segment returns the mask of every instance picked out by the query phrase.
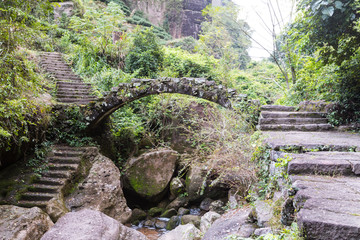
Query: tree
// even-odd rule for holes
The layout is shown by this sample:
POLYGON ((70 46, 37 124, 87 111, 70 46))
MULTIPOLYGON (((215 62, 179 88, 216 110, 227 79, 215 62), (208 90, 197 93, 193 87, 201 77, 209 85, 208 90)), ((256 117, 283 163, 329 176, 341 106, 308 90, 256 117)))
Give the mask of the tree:
POLYGON ((137 77, 146 77, 155 78, 158 72, 162 66, 163 60, 163 51, 161 47, 155 34, 153 32, 151 27, 145 30, 138 28, 133 34, 132 43, 129 50, 129 53, 126 57, 125 61, 126 67, 126 72, 133 73, 137 72, 137 77))
POLYGON ((250 46, 251 43, 249 37, 251 33, 248 24, 243 20, 238 19, 239 9, 233 2, 228 2, 225 6, 218 7, 208 6, 203 10, 203 14, 207 20, 202 23, 202 32, 200 35, 197 51, 205 53, 219 59, 226 59, 226 64, 236 67, 245 68, 250 60, 247 50, 250 46))

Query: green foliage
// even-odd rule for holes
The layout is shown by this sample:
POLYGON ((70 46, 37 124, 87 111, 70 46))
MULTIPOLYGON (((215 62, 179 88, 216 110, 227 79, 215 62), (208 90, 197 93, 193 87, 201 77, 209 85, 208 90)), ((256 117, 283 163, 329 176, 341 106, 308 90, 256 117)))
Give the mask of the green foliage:
POLYGON ((305 238, 301 237, 301 233, 296 223, 291 223, 293 224, 289 227, 283 228, 280 232, 279 234, 266 234, 265 236, 261 236, 255 239, 258 240, 302 240, 305 238))
POLYGON ((157 39, 151 28, 146 30, 142 30, 138 28, 132 35, 132 42, 130 46, 129 54, 127 55, 125 60, 126 66, 126 71, 129 73, 133 73, 137 72, 136 77, 147 77, 154 78, 162 66, 163 60, 163 50, 159 44, 157 39))
POLYGON ((65 143, 71 146, 79 147, 80 146, 93 145, 92 138, 88 137, 85 131, 87 127, 87 122, 83 113, 82 109, 78 106, 66 106, 68 107, 61 108, 52 113, 52 123, 51 127, 48 131, 48 139, 54 142, 65 143))
POLYGON ((250 39, 249 41, 250 29, 246 22, 238 19, 239 8, 232 2, 228 1, 226 5, 227 6, 217 7, 208 6, 202 11, 207 20, 201 24, 202 28, 202 33, 198 42, 197 51, 208 54, 220 59, 220 58, 224 60, 224 66, 226 65, 244 68, 250 60, 247 50, 250 46, 250 39))
POLYGON ((176 39, 167 42, 167 46, 173 47, 174 48, 178 48, 178 47, 189 52, 193 52, 197 43, 197 41, 192 37, 186 37, 184 38, 176 39))
POLYGON ((160 75, 166 77, 164 76, 173 77, 192 77, 212 79, 213 78, 212 69, 217 62, 214 58, 209 58, 200 54, 192 54, 178 48, 177 49, 171 48, 165 48, 164 51, 165 56, 164 57, 164 61, 163 65, 164 69, 160 75))
POLYGON ((46 159, 47 154, 50 152, 51 148, 51 142, 45 141, 40 144, 36 144, 34 148, 34 154, 32 158, 30 158, 26 164, 26 166, 32 168, 32 172, 38 177, 40 177, 42 173, 47 171, 48 167, 46 159))

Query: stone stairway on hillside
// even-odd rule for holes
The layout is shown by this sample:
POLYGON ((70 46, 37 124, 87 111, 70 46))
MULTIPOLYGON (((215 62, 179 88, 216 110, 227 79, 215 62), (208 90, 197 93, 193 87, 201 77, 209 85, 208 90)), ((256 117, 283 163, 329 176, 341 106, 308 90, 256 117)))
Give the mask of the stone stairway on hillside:
POLYGON ((334 129, 328 122, 326 118, 326 113, 314 112, 301 112, 295 111, 294 107, 287 106, 269 105, 261 106, 261 112, 259 122, 258 129, 264 131, 328 131, 334 129))
MULTIPOLYGON (((289 225, 293 221, 294 214, 299 227, 303 233, 305 240, 356 240, 360 238, 360 134, 343 133, 326 131, 322 132, 289 132, 269 131, 264 133, 267 137, 266 141, 269 147, 273 148, 271 156, 272 164, 271 171, 273 175, 277 170, 275 167, 276 162, 287 160, 287 172, 291 181, 291 186, 290 190, 285 191, 289 196, 283 205, 282 218, 283 223, 289 225), (296 153, 286 152, 296 150, 296 153)), ((287 190, 288 186, 283 186, 283 190, 287 190)))
POLYGON ((47 159, 47 168, 49 169, 44 170, 40 177, 35 179, 28 187, 28 191, 21 194, 20 199, 18 202, 18 206, 31 207, 36 206, 41 208, 45 208, 49 200, 58 196, 62 192, 64 188, 69 182, 75 173, 78 169, 81 161, 81 158, 86 148, 78 148, 63 146, 54 146, 52 152, 49 153, 47 159))
POLYGON ((46 52, 41 55, 41 64, 43 68, 53 76, 56 80, 56 93, 57 101, 62 103, 83 104, 87 104, 91 101, 95 101, 96 99, 92 92, 90 83, 84 83, 80 77, 73 73, 72 69, 69 66, 62 58, 62 56, 60 53, 52 52, 46 52))

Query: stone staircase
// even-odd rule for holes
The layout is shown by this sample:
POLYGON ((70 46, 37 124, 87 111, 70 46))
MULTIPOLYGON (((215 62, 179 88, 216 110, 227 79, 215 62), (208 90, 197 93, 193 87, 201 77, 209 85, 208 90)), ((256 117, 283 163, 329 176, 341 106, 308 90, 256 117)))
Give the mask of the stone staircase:
POLYGON ((272 159, 271 173, 274 174, 279 171, 275 166, 276 162, 279 162, 280 158, 289 160, 286 170, 291 181, 291 187, 289 191, 287 186, 283 186, 283 190, 289 195, 283 206, 282 217, 282 223, 289 225, 294 219, 294 214, 299 227, 302 232, 305 239, 315 240, 339 240, 360 239, 360 151, 360 134, 329 132, 266 132, 268 146, 272 148, 271 161, 272 159), (295 149, 298 153, 288 153, 285 151, 291 151, 295 149), (289 144, 290 148, 286 148, 286 144, 289 144))
POLYGON ((287 106, 269 105, 261 106, 261 112, 259 122, 258 129, 264 131, 328 131, 334 129, 328 122, 326 118, 326 113, 312 112, 301 112, 295 111, 294 107, 287 106))
POLYGON ((62 58, 62 56, 60 53, 52 52, 46 52, 41 55, 41 64, 43 68, 53 76, 56 80, 56 93, 57 101, 61 103, 72 104, 87 104, 91 101, 95 101, 97 99, 92 93, 91 84, 87 83, 84 83, 80 77, 73 73, 72 69, 69 66, 62 58))
POLYGON ((48 154, 47 161, 47 167, 48 169, 43 172, 40 177, 36 178, 28 187, 25 193, 21 194, 20 199, 17 204, 20 206, 27 207, 31 207, 36 206, 41 208, 45 208, 49 200, 53 198, 57 197, 61 194, 65 187, 71 180, 73 176, 78 170, 82 155, 83 155, 86 148, 77 148, 65 146, 54 146, 52 152, 48 154))

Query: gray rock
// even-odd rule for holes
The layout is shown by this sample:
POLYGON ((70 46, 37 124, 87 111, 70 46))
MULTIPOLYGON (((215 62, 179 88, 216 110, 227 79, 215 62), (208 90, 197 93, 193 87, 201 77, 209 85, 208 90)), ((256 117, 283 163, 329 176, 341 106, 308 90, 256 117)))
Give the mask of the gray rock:
POLYGON ((160 216, 163 211, 163 209, 158 207, 154 207, 150 209, 149 208, 148 215, 152 217, 160 216))
POLYGON ((265 228, 260 228, 255 230, 254 235, 257 236, 262 236, 268 234, 272 234, 272 229, 269 227, 265 228))
POLYGON ((132 213, 130 218, 129 221, 131 223, 138 221, 143 220, 145 219, 147 215, 145 211, 144 211, 140 209, 136 208, 132 210, 132 213))
POLYGON ((170 183, 170 193, 172 197, 172 199, 174 199, 186 191, 185 188, 185 187, 182 182, 179 178, 173 178, 170 183))
POLYGON ((160 220, 156 220, 155 223, 155 227, 159 229, 165 229, 167 225, 168 224, 164 221, 160 220))
POLYGON ((134 239, 145 240, 147 239, 143 234, 125 226, 116 220, 100 212, 92 210, 86 209, 76 212, 71 212, 66 214, 61 218, 58 221, 49 231, 44 234, 41 240, 54 240, 52 239, 61 240, 75 239, 80 240, 94 239, 113 240, 119 240, 134 239))
POLYGON ((54 7, 54 19, 56 19, 60 18, 64 13, 67 17, 71 17, 73 14, 74 7, 74 3, 70 1, 65 1, 67 2, 59 2, 57 3, 58 5, 54 7))
POLYGON ((201 217, 196 215, 185 215, 181 217, 181 224, 184 225, 185 225, 190 223, 194 225, 195 227, 200 228, 201 217))
POLYGON ((79 184, 74 192, 66 198, 66 206, 73 211, 78 211, 86 208, 102 212, 109 216, 114 218, 122 223, 127 222, 131 216, 131 210, 127 205, 121 186, 120 177, 120 171, 111 160, 99 154, 95 159, 87 177, 86 177, 84 181, 79 184))
POLYGON ((190 210, 185 208, 180 207, 178 211, 178 215, 181 216, 185 215, 190 213, 190 210))
POLYGON ((127 162, 126 166, 126 170, 124 178, 124 186, 127 190, 131 191, 135 194, 150 201, 156 202, 160 200, 166 193, 165 191, 174 173, 176 167, 176 163, 178 156, 177 152, 172 150, 164 149, 158 149, 158 150, 142 154, 140 157, 131 159, 127 162))
POLYGON ((186 207, 188 205, 189 201, 190 200, 186 197, 183 197, 179 196, 179 197, 172 201, 166 208, 167 209, 172 209, 170 208, 179 209, 181 207, 186 207))
POLYGON ((164 213, 162 213, 160 217, 165 218, 171 218, 173 216, 177 215, 177 211, 173 208, 171 209, 166 210, 164 213))
POLYGON ((254 203, 254 216, 257 220, 257 223, 259 227, 268 227, 269 225, 268 223, 273 216, 273 210, 269 202, 259 200, 254 203))
POLYGON ((245 238, 248 238, 253 235, 256 230, 256 224, 246 223, 247 224, 243 224, 240 228, 237 234, 237 236, 245 238))
POLYGON ((47 231, 53 226, 53 223, 48 215, 39 208, 38 207, 28 208, 23 208, 15 206, 9 205, 0 205, 0 228, 1 236, 0 238, 5 240, 10 239, 22 240, 39 239, 47 231))
POLYGON ((149 219, 144 222, 144 226, 149 227, 155 227, 155 219, 149 219))
POLYGON ((250 222, 251 209, 237 209, 228 212, 215 221, 204 235, 205 236, 201 239, 204 240, 212 240, 225 239, 229 236, 238 234, 242 226, 250 222))
POLYGON ((179 224, 180 226, 181 221, 181 217, 179 216, 172 216, 168 222, 166 228, 167 230, 171 230, 175 229, 179 224))
POLYGON ((220 219, 221 215, 215 212, 209 211, 211 212, 208 212, 201 217, 200 227, 200 231, 204 233, 208 230, 215 220, 216 221, 219 217, 220 219))
POLYGON ((181 225, 177 227, 173 230, 161 236, 158 240, 200 240, 201 238, 201 232, 192 224, 188 224, 184 225, 181 225))
POLYGON ((211 203, 215 200, 213 200, 209 198, 205 198, 201 203, 199 207, 201 210, 208 211, 210 210, 210 207, 211 203))
POLYGON ((224 203, 220 200, 215 200, 217 201, 213 201, 210 205, 209 209, 212 211, 216 212, 220 214, 223 214, 225 212, 223 206, 224 208, 224 203))
POLYGON ((65 205, 64 201, 57 198, 53 198, 47 202, 46 208, 46 212, 55 223, 56 221, 67 213, 69 212, 69 211, 65 205))

